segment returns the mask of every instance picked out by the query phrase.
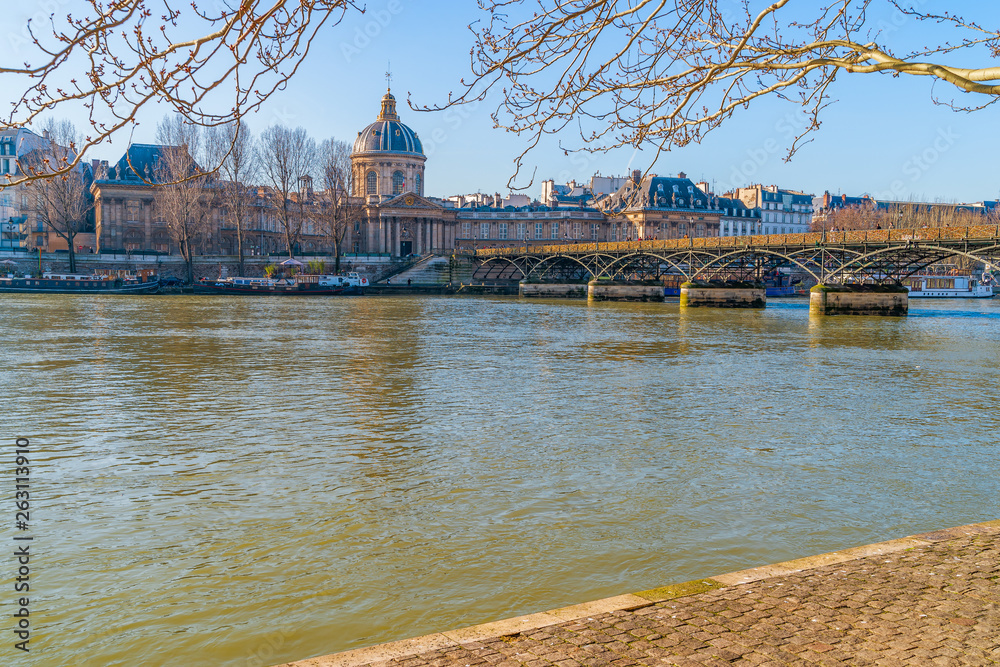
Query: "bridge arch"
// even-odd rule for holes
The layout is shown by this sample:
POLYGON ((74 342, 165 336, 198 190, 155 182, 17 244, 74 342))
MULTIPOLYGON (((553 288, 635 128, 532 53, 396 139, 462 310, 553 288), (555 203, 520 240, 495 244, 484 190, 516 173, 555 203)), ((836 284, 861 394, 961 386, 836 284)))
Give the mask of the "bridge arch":
POLYGON ((899 279, 911 276, 930 265, 952 257, 961 256, 985 264, 995 271, 1000 271, 1000 259, 992 256, 982 256, 976 253, 989 253, 1000 254, 1000 244, 978 249, 971 252, 956 248, 950 248, 936 245, 912 244, 914 245, 883 248, 859 256, 850 262, 845 262, 831 277, 837 276, 842 279, 849 273, 855 273, 871 270, 877 267, 877 260, 884 257, 915 252, 925 253, 929 251, 938 254, 930 256, 921 256, 919 262, 910 262, 915 268, 904 274, 900 274, 899 279))
POLYGON ((666 256, 656 253, 640 251, 612 259, 610 263, 604 267, 600 275, 614 280, 618 276, 627 268, 629 264, 640 258, 650 258, 659 260, 669 265, 682 274, 685 278, 689 280, 690 276, 689 272, 684 270, 680 264, 673 260, 670 256, 666 256), (617 270, 613 270, 617 266, 617 270))

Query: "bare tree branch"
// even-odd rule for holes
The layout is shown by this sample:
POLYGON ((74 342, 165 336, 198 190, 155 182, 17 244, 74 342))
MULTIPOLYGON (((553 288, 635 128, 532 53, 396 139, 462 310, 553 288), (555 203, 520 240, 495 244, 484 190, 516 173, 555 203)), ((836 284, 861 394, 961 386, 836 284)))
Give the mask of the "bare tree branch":
MULTIPOLYGON (((152 102, 164 103, 191 124, 210 126, 230 124, 256 109, 295 74, 320 29, 329 21, 337 25, 350 10, 363 11, 354 0, 224 0, 202 10, 194 1, 184 11, 155 0, 78 0, 90 7, 85 12, 52 17, 46 28, 29 23, 28 57, 22 65, 0 65, 0 80, 7 90, 18 90, 19 101, 14 102, 8 116, 0 120, 0 129, 25 127, 47 115, 82 107, 88 114, 90 126, 76 148, 73 159, 54 173, 68 174, 92 147, 107 142, 114 133, 135 122, 138 112, 152 102)), ((53 172, 27 172, 0 182, 0 188, 30 180, 51 177, 53 172)))
POLYGON ((657 152, 698 142, 740 110, 765 97, 778 97, 801 107, 807 121, 788 149, 787 160, 803 145, 802 139, 819 128, 821 112, 831 103, 831 88, 839 74, 879 74, 924 76, 949 84, 960 93, 975 93, 981 101, 970 105, 934 98, 935 102, 965 110, 982 108, 1000 99, 1000 68, 989 62, 1000 56, 1000 30, 949 13, 933 14, 893 0, 825 0, 817 5, 778 0, 767 3, 742 0, 735 11, 727 0, 478 0, 488 19, 469 25, 476 42, 471 54, 473 78, 443 104, 413 108, 433 111, 484 99, 495 92, 501 100, 492 116, 496 127, 528 136, 527 146, 515 161, 515 172, 508 183, 513 187, 527 155, 546 135, 558 133, 575 120, 579 143, 568 150, 604 152, 621 147, 652 146, 657 152), (902 21, 933 21, 948 29, 938 44, 897 53, 886 27, 902 21), (964 54, 989 66, 959 67, 950 60, 964 54), (875 19, 876 9, 897 20, 893 23, 875 19))

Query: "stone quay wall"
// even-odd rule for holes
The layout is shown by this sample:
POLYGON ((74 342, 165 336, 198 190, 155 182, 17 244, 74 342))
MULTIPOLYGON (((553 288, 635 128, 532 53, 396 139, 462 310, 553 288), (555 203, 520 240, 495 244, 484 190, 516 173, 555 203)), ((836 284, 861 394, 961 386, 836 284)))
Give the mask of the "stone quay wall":
MULTIPOLYGON (((87 274, 102 271, 153 269, 161 278, 174 277, 184 279, 186 275, 186 266, 182 257, 173 255, 76 254, 76 273, 87 274)), ((373 281, 391 273, 404 264, 386 257, 375 255, 362 256, 341 257, 341 272, 355 271, 373 281)), ((234 276, 238 274, 238 259, 234 256, 195 256, 193 264, 195 280, 202 277, 216 278, 221 275, 234 276)), ((0 255, 0 262, 7 261, 11 263, 0 264, 0 275, 14 274, 19 275, 39 273, 39 258, 37 254, 11 253, 0 255)), ((264 267, 270 264, 279 264, 287 258, 283 256, 247 256, 244 262, 246 276, 259 277, 264 275, 264 267)), ((41 271, 69 272, 69 259, 66 253, 42 253, 41 258, 41 271)), ((326 271, 333 273, 334 257, 303 257, 298 259, 304 263, 313 260, 325 261, 326 271)))
POLYGON ((841 289, 830 289, 823 286, 817 286, 810 291, 810 311, 817 314, 828 315, 866 315, 889 316, 905 316, 908 312, 908 293, 904 291, 848 291, 841 289))

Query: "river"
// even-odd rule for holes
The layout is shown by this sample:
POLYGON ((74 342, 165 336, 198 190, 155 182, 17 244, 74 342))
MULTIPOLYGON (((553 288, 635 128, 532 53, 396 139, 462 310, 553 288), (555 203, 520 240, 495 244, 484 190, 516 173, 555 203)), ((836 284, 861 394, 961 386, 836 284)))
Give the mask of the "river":
MULTIPOLYGON (((913 301, 909 318, 814 317, 803 300, 773 301, 764 311, 681 310, 678 305, 519 300, 510 298, 281 298, 58 296, 2 296, 0 305, 4 462, 12 472, 15 436, 31 440, 31 654, 14 651, 11 630, 3 630, 2 663, 20 665, 270 665, 1000 516, 997 464, 1000 346, 1000 301, 913 301)), ((6 499, 2 553, 13 543, 13 477, 7 474, 0 493, 6 499)), ((9 620, 17 595, 5 584, 0 610, 9 620)), ((9 582, 16 565, 9 554, 0 563, 9 582)))

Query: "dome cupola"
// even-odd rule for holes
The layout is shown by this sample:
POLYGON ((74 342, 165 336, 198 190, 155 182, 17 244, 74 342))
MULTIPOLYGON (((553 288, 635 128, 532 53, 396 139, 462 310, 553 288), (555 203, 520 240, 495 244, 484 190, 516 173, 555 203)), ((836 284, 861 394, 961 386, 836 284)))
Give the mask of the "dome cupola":
POLYGON ((381 101, 381 109, 377 120, 359 133, 353 147, 353 154, 384 153, 397 153, 419 155, 423 155, 423 149, 419 138, 413 130, 400 121, 396 108, 396 98, 388 91, 381 101))
POLYGON ((420 139, 412 129, 400 121, 396 106, 396 98, 388 90, 381 100, 381 108, 377 119, 358 134, 351 155, 354 184, 352 190, 355 195, 368 197, 370 202, 411 192, 422 196, 424 183, 424 164, 426 159, 420 139))

